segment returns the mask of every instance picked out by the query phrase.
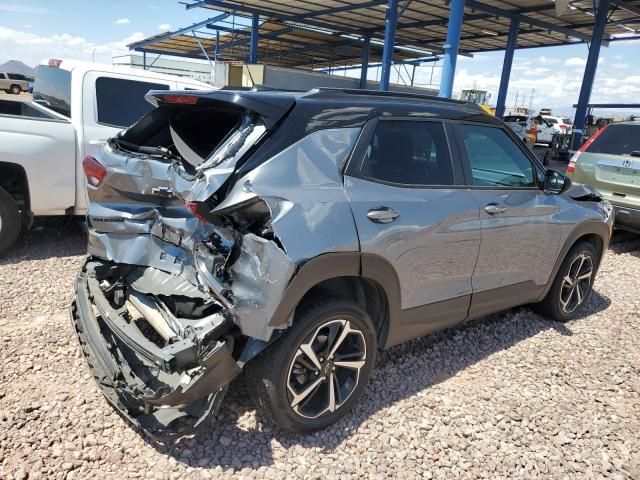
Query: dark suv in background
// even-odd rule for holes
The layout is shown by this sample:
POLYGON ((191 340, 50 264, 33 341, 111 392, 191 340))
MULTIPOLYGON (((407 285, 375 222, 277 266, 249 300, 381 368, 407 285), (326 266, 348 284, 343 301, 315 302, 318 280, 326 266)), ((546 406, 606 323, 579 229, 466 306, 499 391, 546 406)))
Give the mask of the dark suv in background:
POLYGON ((613 209, 598 193, 544 168, 504 123, 472 104, 430 97, 366 91, 314 90, 304 93, 270 91, 151 92, 148 99, 158 107, 108 143, 99 155, 84 160, 91 201, 89 215, 89 256, 78 278, 71 314, 83 351, 99 384, 109 401, 130 420, 155 436, 179 434, 201 423, 219 405, 230 381, 244 369, 249 389, 258 406, 284 429, 301 432, 323 428, 343 416, 361 396, 373 369, 377 350, 516 305, 533 304, 552 319, 567 320, 577 316, 590 295, 594 278, 610 237, 613 209))

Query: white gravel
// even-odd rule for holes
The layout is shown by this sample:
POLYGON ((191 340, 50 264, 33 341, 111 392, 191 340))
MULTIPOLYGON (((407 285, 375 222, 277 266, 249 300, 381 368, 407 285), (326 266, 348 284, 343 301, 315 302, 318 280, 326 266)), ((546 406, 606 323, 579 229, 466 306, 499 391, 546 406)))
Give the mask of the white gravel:
POLYGON ((314 435, 296 436, 281 432, 256 413, 240 382, 234 382, 218 416, 204 429, 169 446, 149 444, 112 411, 99 392, 81 356, 67 316, 73 278, 82 260, 84 236, 74 221, 52 221, 28 235, 14 254, 0 260, 0 479, 70 478, 222 478, 238 474, 245 477, 384 478, 391 476, 433 478, 640 478, 640 239, 624 234, 609 252, 596 283, 596 291, 586 317, 564 325, 542 319, 527 309, 518 309, 404 345, 382 354, 365 397, 353 413, 334 427, 314 435))

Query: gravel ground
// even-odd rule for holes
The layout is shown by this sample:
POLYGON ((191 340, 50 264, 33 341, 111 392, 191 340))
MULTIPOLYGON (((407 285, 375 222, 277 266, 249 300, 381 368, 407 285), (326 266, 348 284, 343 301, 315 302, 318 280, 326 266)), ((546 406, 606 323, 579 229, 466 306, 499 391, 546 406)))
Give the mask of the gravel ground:
POLYGON ((40 222, 11 255, 0 262, 0 478, 220 478, 238 474, 244 477, 382 478, 391 476, 434 478, 640 478, 640 328, 638 322, 640 310, 640 239, 626 234, 618 238, 601 269, 586 317, 564 325, 545 320, 524 308, 484 318, 479 322, 402 345, 380 355, 373 379, 363 399, 351 415, 332 428, 314 435, 300 436, 285 434, 257 415, 240 381, 233 384, 219 415, 195 435, 168 445, 152 444, 137 434, 110 408, 100 394, 79 351, 66 314, 74 277, 83 257, 84 235, 74 220, 40 222))

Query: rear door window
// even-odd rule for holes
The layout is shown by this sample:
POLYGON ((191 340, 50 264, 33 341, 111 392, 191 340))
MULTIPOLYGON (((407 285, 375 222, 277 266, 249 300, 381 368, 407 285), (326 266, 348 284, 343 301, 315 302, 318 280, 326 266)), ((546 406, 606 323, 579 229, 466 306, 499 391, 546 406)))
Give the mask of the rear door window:
POLYGON ((447 140, 443 124, 439 122, 435 122, 395 120, 380 120, 358 168, 359 176, 372 180, 391 184, 424 186, 455 185, 454 173, 447 140))
POLYGON ((465 151, 469 163, 473 185, 483 187, 521 188, 526 187, 536 187, 535 176, 532 163, 511 137, 503 129, 489 126, 461 124, 458 127, 461 134, 465 151))
POLYGON ((605 127, 589 146, 586 151, 590 153, 596 153, 616 155, 628 155, 634 152, 640 152, 640 123, 637 125, 617 125, 613 124, 605 127))
POLYGON ((134 80, 108 77, 99 77, 96 81, 97 121, 101 124, 118 127, 126 127, 131 125, 144 115, 153 109, 153 105, 146 101, 144 97, 151 90, 168 90, 169 86, 165 84, 138 81, 134 80))

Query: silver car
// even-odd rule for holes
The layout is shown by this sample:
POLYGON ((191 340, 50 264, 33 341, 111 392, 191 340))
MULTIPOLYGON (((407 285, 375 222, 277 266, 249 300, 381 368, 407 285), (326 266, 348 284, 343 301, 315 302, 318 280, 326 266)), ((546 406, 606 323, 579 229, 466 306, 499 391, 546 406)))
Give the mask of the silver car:
POLYGON ((323 89, 302 93, 274 91, 150 92, 148 99, 158 107, 108 143, 100 153, 83 161, 92 203, 88 214, 89 256, 78 277, 71 316, 87 361, 107 399, 131 422, 158 437, 182 434, 201 424, 218 408, 231 381, 244 369, 248 388, 258 407, 284 429, 297 432, 314 431, 336 422, 360 399, 374 366, 377 351, 493 312, 529 303, 554 320, 566 321, 579 315, 591 292, 594 278, 609 241, 613 221, 611 205, 594 190, 572 182, 561 173, 546 170, 506 125, 471 103, 405 94, 323 89))

